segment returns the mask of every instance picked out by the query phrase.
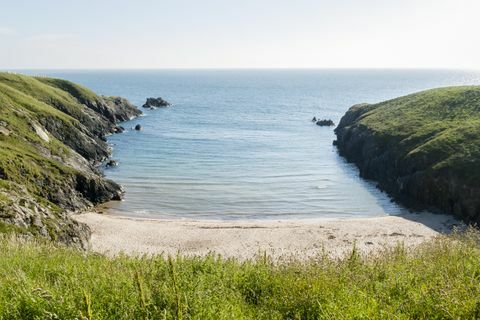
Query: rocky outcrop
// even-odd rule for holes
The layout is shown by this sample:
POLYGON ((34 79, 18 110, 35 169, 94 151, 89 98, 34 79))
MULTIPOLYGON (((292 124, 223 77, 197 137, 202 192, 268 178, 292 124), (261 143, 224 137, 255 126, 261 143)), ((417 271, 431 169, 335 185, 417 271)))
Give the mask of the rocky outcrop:
POLYGON ((379 187, 387 192, 397 200, 410 207, 450 213, 467 222, 480 224, 480 150, 478 146, 480 142, 480 87, 454 87, 431 90, 373 105, 367 104, 357 105, 350 108, 341 120, 335 131, 337 138, 336 144, 341 155, 358 166, 362 177, 376 181, 379 187))
POLYGON ((107 161, 105 165, 107 167, 114 167, 118 166, 118 162, 116 160, 110 159, 112 160, 107 161))
POLYGON ((81 211, 106 201, 122 199, 123 189, 118 184, 103 177, 97 166, 111 155, 105 138, 108 134, 123 132, 117 123, 137 117, 141 112, 125 99, 117 97, 102 97, 81 86, 60 79, 38 78, 15 74, 0 73, 0 219, 0 223, 14 225, 22 234, 45 237, 84 249, 88 242, 89 232, 88 227, 70 218, 72 212, 81 211))
POLYGON ((110 118, 115 123, 130 120, 140 115, 141 111, 139 110, 132 104, 126 99, 121 97, 107 97, 103 96, 102 99, 107 106, 106 110, 108 115, 107 118, 110 118))
POLYGON ((101 177, 93 176, 95 177, 89 177, 81 174, 76 176, 76 183, 75 190, 81 193, 82 196, 90 202, 95 205, 103 203, 112 200, 121 200, 124 193, 124 191, 122 187, 116 183, 110 180, 105 179, 101 177))
POLYGON ((326 126, 330 127, 331 126, 335 126, 335 124, 332 120, 328 119, 324 119, 316 121, 316 125, 321 126, 326 126))
POLYGON ((0 199, 4 199, 0 203, 0 223, 5 223, 14 226, 18 232, 27 236, 37 236, 61 242, 71 246, 87 250, 90 236, 90 230, 88 226, 78 222, 70 217, 70 213, 64 210, 59 210, 56 206, 41 202, 36 198, 32 196, 24 186, 15 184, 15 189, 6 189, 0 188, 0 199))
POLYGON ((167 107, 171 105, 171 104, 160 97, 156 98, 147 98, 146 102, 145 103, 142 107, 145 108, 150 108, 167 107))
POLYGON ((121 126, 116 126, 114 129, 114 133, 123 133, 125 130, 125 128, 121 126))
POLYGON ((74 83, 60 79, 47 78, 41 77, 43 78, 37 78, 37 80, 68 93, 81 104, 94 112, 96 118, 94 122, 97 124, 104 122, 105 127, 113 128, 113 124, 123 121, 129 120, 141 114, 141 112, 126 99, 121 97, 113 97, 99 96, 88 89, 84 87, 74 83))

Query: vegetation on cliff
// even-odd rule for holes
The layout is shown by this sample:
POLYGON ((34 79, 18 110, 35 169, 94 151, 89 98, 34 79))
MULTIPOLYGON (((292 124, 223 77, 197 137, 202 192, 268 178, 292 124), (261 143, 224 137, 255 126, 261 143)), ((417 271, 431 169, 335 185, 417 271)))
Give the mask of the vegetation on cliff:
POLYGON ((166 259, 162 256, 136 258, 125 256, 110 258, 101 255, 84 253, 49 243, 38 243, 11 238, 0 239, 0 319, 7 319, 400 319, 478 319, 480 315, 480 237, 477 231, 471 230, 461 236, 441 237, 423 244, 411 252, 400 246, 363 258, 354 248, 350 255, 338 261, 322 255, 305 262, 287 260, 278 264, 261 255, 257 260, 242 262, 213 255, 203 258, 178 257, 166 259))
POLYGON ((104 136, 115 132, 117 122, 139 115, 140 111, 124 99, 115 97, 102 97, 83 87, 64 80, 7 73, 0 73, 0 221, 9 231, 13 228, 21 233, 37 235, 83 247, 88 239, 88 228, 69 218, 68 212, 87 208, 96 204, 121 197, 121 188, 117 184, 102 177, 96 166, 108 156, 110 151, 104 136))
POLYGON ((337 139, 336 143, 341 154, 358 166, 363 177, 377 181, 380 187, 402 202, 410 206, 438 210, 452 214, 468 222, 480 223, 480 86, 465 86, 434 89, 375 104, 365 104, 353 106, 345 115, 336 129, 337 139))

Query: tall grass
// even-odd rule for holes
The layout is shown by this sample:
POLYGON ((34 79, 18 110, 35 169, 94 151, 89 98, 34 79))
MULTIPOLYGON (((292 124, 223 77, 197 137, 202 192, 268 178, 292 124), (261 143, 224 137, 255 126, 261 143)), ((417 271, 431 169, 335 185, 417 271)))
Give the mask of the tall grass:
POLYGON ((266 256, 243 262, 233 259, 226 259, 213 254, 206 257, 169 257, 159 256, 135 258, 126 256, 111 258, 96 254, 87 254, 51 244, 28 241, 9 236, 0 239, 0 319, 396 319, 480 319, 480 233, 473 229, 460 236, 441 237, 424 244, 412 251, 405 250, 401 245, 367 257, 354 250, 345 259, 335 260, 323 255, 307 261, 284 261, 276 264, 266 256))

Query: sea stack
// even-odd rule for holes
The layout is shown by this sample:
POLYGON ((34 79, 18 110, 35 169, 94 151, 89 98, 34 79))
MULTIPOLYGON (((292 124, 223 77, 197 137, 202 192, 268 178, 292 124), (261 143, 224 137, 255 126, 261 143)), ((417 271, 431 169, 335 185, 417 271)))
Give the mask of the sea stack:
POLYGON ((151 97, 149 98, 148 98, 142 107, 144 108, 148 108, 153 109, 160 107, 162 108, 171 106, 171 104, 162 98, 161 97, 155 98, 151 97))
POLYGON ((332 120, 328 119, 324 119, 316 121, 316 125, 321 126, 334 126, 335 124, 332 120))

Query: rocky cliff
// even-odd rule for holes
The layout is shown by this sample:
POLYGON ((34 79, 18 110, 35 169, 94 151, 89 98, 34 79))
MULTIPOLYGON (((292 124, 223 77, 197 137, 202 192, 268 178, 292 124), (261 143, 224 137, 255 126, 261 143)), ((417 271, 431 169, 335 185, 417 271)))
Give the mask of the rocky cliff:
POLYGON ((337 136, 336 144, 341 155, 358 166, 362 177, 376 181, 379 187, 401 202, 411 207, 451 213, 467 222, 480 223, 480 87, 452 87, 429 90, 376 104, 364 104, 351 107, 341 120, 335 131, 337 136))
POLYGON ((122 188, 114 182, 104 178, 96 167, 109 156, 110 152, 104 136, 118 131, 117 123, 138 116, 141 112, 124 98, 99 96, 83 87, 65 80, 29 76, 7 73, 0 73, 0 230, 13 231, 30 235, 37 235, 56 240, 79 247, 84 247, 88 241, 89 229, 70 218, 72 212, 86 209, 94 205, 114 199, 121 199, 122 188))

